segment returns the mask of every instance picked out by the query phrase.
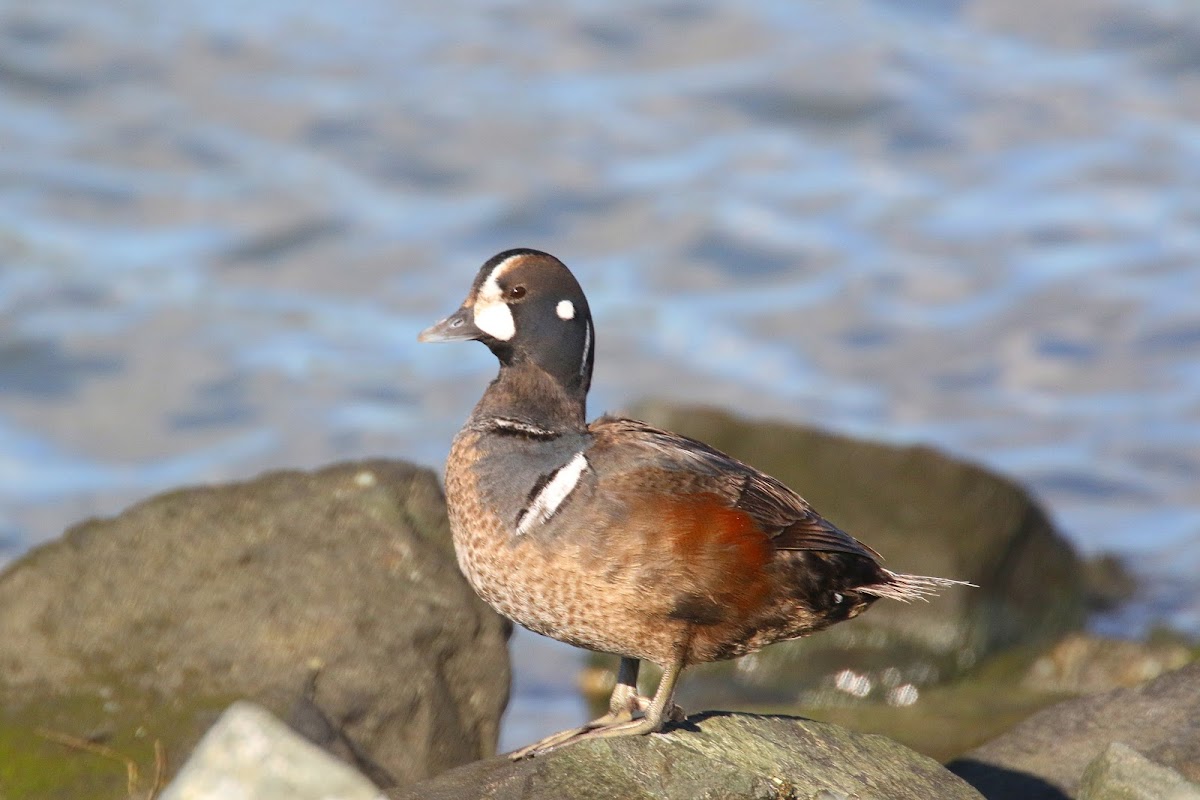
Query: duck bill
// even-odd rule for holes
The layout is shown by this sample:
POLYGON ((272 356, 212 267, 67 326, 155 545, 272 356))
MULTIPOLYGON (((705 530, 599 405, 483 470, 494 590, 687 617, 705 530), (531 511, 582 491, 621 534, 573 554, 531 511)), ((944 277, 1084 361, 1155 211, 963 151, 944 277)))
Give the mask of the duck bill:
POLYGON ((471 308, 464 306, 453 314, 422 331, 418 337, 418 342, 444 342, 476 340, 484 336, 484 332, 475 325, 473 319, 473 312, 471 308))

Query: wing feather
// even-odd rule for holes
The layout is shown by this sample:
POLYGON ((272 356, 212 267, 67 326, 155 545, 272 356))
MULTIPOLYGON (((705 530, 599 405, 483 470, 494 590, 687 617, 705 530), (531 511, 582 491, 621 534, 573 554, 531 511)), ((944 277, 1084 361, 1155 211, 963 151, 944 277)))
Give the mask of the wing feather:
POLYGON ((725 499, 731 509, 737 509, 749 514, 771 539, 776 550, 807 550, 853 554, 879 563, 880 555, 823 518, 798 494, 779 481, 729 455, 696 440, 654 427, 646 423, 626 418, 603 416, 590 426, 595 440, 593 454, 608 451, 615 456, 609 463, 624 464, 639 471, 654 469, 671 473, 688 472, 693 478, 689 483, 702 483, 705 490, 725 499))

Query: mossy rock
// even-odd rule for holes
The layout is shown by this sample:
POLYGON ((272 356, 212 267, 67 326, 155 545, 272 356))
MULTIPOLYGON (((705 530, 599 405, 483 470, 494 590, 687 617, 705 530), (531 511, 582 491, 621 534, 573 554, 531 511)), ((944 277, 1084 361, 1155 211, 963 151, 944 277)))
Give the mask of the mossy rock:
POLYGON ((0 799, 125 795, 125 756, 136 762, 144 789, 155 773, 154 742, 166 753, 169 776, 221 710, 236 698, 252 699, 319 739, 382 783, 413 781, 493 753, 510 680, 506 644, 509 626, 476 597, 456 567, 439 483, 431 471, 400 462, 375 461, 337 465, 313 473, 276 472, 242 484, 175 491, 142 502, 113 519, 85 522, 12 564, 0 578, 0 799))

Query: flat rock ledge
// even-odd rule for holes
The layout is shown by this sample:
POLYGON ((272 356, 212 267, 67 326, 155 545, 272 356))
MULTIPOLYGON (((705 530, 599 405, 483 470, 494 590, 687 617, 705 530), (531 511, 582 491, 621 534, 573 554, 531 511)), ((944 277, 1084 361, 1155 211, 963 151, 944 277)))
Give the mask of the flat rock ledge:
POLYGON ((480 798, 495 800, 558 800, 562 798, 620 800, 864 800, 980 800, 981 794, 935 761, 885 737, 853 732, 832 724, 792 717, 710 712, 696 716, 662 734, 576 744, 535 759, 513 763, 502 757, 479 761, 389 793, 392 800, 462 800, 480 798))

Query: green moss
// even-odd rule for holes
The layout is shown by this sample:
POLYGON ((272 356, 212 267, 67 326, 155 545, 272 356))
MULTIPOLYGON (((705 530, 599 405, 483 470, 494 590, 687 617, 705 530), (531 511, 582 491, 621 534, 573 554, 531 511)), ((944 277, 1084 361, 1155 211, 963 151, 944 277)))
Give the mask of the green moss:
POLYGON ((165 777, 180 767, 183 754, 189 751, 209 724, 235 698, 229 697, 190 698, 186 701, 160 701, 115 689, 103 692, 77 691, 49 696, 4 699, 0 713, 0 800, 76 800, 81 797, 124 798, 129 794, 128 762, 136 768, 136 791, 145 796, 155 782, 157 741, 167 759, 165 777))

